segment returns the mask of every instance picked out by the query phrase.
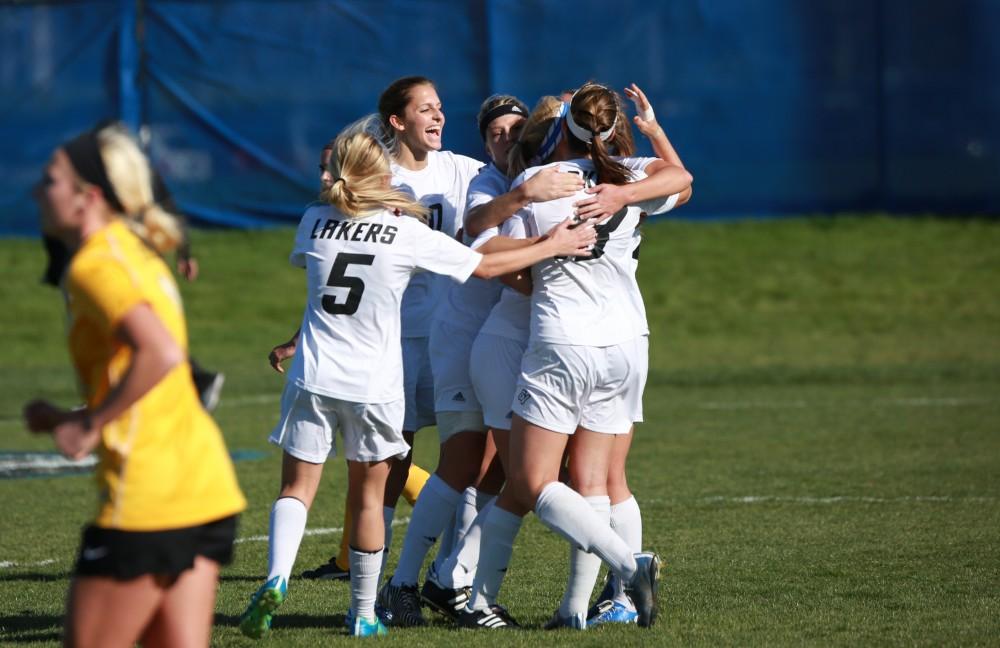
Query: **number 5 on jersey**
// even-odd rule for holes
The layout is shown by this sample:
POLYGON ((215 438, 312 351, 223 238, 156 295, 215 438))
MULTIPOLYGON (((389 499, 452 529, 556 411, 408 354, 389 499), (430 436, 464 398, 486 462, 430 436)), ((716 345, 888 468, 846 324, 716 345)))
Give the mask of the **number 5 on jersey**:
POLYGON ((327 286, 334 287, 349 288, 349 293, 343 303, 338 303, 334 295, 323 295, 322 300, 322 308, 328 313, 335 315, 353 315, 358 309, 365 287, 363 280, 359 277, 346 275, 348 265, 360 265, 371 266, 374 261, 375 255, 347 253, 342 252, 338 254, 333 264, 327 282, 327 286))

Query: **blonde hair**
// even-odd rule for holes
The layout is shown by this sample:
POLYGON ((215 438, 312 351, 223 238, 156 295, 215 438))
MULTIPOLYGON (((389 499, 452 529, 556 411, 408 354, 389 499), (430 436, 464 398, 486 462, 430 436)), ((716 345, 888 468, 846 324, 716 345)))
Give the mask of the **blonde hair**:
MULTIPOLYGON (((531 165, 531 161, 541 146, 543 141, 559 115, 563 103, 555 96, 543 96, 538 102, 524 124, 518 141, 511 148, 508 159, 508 176, 514 178, 531 165)), ((548 160, 541 160, 540 163, 544 163, 548 160)))
POLYGON ((397 210, 425 221, 429 210, 402 191, 390 185, 390 149, 386 143, 388 139, 379 117, 374 114, 348 126, 334 140, 330 160, 330 172, 333 176, 333 184, 324 195, 325 199, 342 213, 350 218, 364 217, 385 209, 397 210))
POLYGON ((101 158, 109 181, 125 213, 119 215, 139 237, 159 253, 166 253, 178 247, 183 238, 182 228, 177 217, 167 211, 154 200, 152 173, 147 159, 135 141, 122 126, 114 125, 102 128, 96 135, 101 158))

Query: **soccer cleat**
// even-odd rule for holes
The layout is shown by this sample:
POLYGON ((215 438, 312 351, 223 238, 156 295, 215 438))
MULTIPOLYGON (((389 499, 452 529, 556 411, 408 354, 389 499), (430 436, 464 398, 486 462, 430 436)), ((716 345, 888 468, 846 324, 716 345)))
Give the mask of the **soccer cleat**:
POLYGON ((515 629, 520 627, 504 607, 495 604, 489 608, 469 611, 467 607, 460 610, 457 621, 460 627, 474 629, 515 629))
POLYGON ((415 585, 394 586, 390 578, 378 593, 377 602, 385 611, 387 620, 394 626, 405 627, 425 626, 427 623, 421 612, 420 595, 415 585))
POLYGON ((388 634, 388 631, 382 620, 377 617, 372 620, 361 618, 356 618, 353 610, 349 608, 345 620, 350 635, 359 637, 384 636, 388 634))
POLYGON ((211 412, 217 407, 221 396, 221 392, 225 381, 225 376, 223 372, 214 373, 201 370, 193 376, 199 396, 203 406, 206 411, 211 412))
POLYGON ((595 614, 589 615, 586 622, 588 629, 599 625, 612 623, 625 624, 636 623, 638 616, 638 612, 615 600, 603 600, 596 603, 593 609, 595 614))
POLYGON ((421 598, 428 607, 453 620, 457 620, 461 610, 468 603, 471 593, 471 588, 450 589, 442 587, 429 576, 421 589, 421 598))
POLYGON ((635 604, 637 613, 637 622, 640 627, 650 627, 655 623, 657 611, 658 584, 660 561, 656 554, 649 552, 635 553, 637 568, 635 575, 625 586, 625 592, 635 604))
POLYGON ((270 629, 274 612, 284 600, 287 592, 287 583, 279 576, 275 576, 260 587, 252 597, 250 603, 240 619, 239 626, 241 633, 250 638, 259 639, 270 629))
POLYGON ((599 607, 605 602, 614 601, 615 597, 615 581, 618 579, 610 571, 606 575, 603 588, 596 598, 596 602, 587 610, 587 618, 588 620, 600 613, 599 607))
POLYGON ((303 571, 300 577, 308 579, 339 580, 350 581, 350 570, 340 568, 336 563, 336 555, 326 563, 320 566, 310 570, 303 571))
POLYGON ((543 630, 554 630, 562 628, 568 628, 580 630, 585 630, 588 626, 587 622, 583 614, 576 614, 565 617, 561 616, 558 609, 549 621, 544 624, 543 630))

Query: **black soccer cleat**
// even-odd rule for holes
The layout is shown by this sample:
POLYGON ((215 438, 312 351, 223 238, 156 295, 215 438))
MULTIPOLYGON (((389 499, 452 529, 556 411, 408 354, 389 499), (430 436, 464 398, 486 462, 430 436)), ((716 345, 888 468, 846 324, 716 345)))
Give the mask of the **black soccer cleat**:
POLYGON ((635 605, 638 615, 637 624, 642 627, 651 627, 655 622, 657 615, 658 581, 659 576, 660 560, 656 554, 649 552, 635 553, 637 568, 635 575, 625 586, 625 591, 635 605))
POLYGON ((457 622, 461 610, 465 607, 470 598, 471 591, 469 587, 453 589, 441 587, 435 580, 428 578, 421 589, 421 597, 424 604, 439 613, 457 622))
POLYGON ((458 622, 459 627, 473 629, 516 629, 521 627, 510 615, 506 609, 498 604, 494 604, 490 608, 470 611, 466 607, 459 611, 458 622))
POLYGON ((326 563, 313 569, 303 571, 301 577, 307 579, 335 580, 350 581, 350 569, 342 569, 336 563, 336 557, 334 556, 326 563))
POLYGON ((415 585, 393 586, 390 578, 378 593, 377 603, 385 612, 386 618, 390 621, 392 626, 399 627, 413 627, 426 626, 427 622, 422 613, 420 595, 415 585))

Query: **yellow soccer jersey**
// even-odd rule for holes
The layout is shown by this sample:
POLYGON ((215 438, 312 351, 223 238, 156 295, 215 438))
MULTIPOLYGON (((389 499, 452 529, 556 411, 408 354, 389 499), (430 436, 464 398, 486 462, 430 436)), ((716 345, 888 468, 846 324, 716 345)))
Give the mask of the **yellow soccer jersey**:
MULTIPOLYGON (((153 389, 101 430, 97 478, 100 496, 96 526, 136 531, 165 530, 197 525, 241 512, 246 506, 219 428, 201 406, 191 376, 189 363, 185 361, 171 370, 153 389)), ((71 261, 66 282, 70 353, 89 407, 99 405, 130 367, 131 349, 115 337, 115 331, 122 317, 138 304, 148 304, 183 351, 187 352, 186 324, 177 286, 164 261, 121 222, 116 220, 86 240, 71 261)))

